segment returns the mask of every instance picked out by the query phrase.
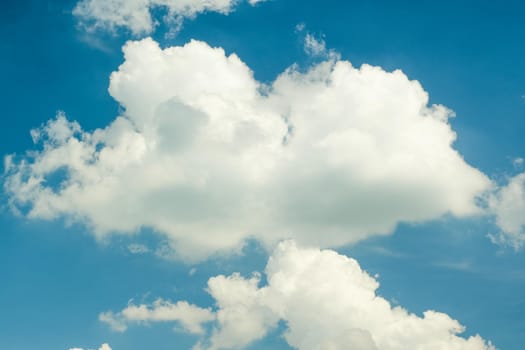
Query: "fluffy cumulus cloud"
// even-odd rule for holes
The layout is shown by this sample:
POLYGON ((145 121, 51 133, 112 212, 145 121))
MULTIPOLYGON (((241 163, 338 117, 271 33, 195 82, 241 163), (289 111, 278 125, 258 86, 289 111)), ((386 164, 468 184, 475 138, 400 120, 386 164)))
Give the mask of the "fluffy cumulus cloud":
POLYGON ((435 311, 425 311, 421 317, 411 313, 399 306, 392 307, 388 301, 377 295, 378 281, 362 270, 357 261, 329 250, 299 248, 294 242, 287 241, 278 245, 266 267, 267 286, 260 286, 260 275, 255 275, 250 278, 244 278, 237 274, 213 277, 208 281, 208 291, 216 302, 216 318, 209 334, 196 345, 194 349, 241 349, 255 341, 263 338, 282 321, 287 325, 283 336, 291 347, 301 350, 341 350, 345 349, 368 350, 408 350, 423 349, 446 350, 495 350, 494 346, 477 335, 466 338, 459 336, 466 328, 446 314, 435 311))
MULTIPOLYGON (((147 34, 151 33, 154 29, 157 23, 152 16, 152 10, 158 8, 165 9, 167 12, 163 19, 170 25, 175 25, 179 30, 183 18, 194 18, 197 14, 209 11, 225 14, 230 13, 240 0, 81 0, 74 9, 73 13, 88 30, 103 29, 112 31, 119 27, 126 28, 136 35, 147 34)), ((249 2, 252 6, 263 0, 249 0, 249 2)))
POLYGON ((43 147, 22 157, 6 157, 5 187, 11 206, 32 218, 51 219, 60 217, 84 223, 100 238, 112 233, 133 233, 146 226, 166 236, 180 258, 197 260, 217 252, 239 248, 246 237, 255 237, 269 246, 284 238, 294 238, 302 244, 334 247, 358 241, 373 235, 390 234, 399 222, 418 222, 435 219, 447 213, 460 217, 479 214, 477 200, 491 185, 485 175, 465 162, 453 146, 456 135, 449 123, 452 112, 442 105, 428 105, 428 95, 417 81, 410 80, 400 71, 389 72, 366 64, 359 68, 334 56, 304 71, 292 65, 271 84, 264 85, 255 80, 251 71, 238 57, 198 41, 192 41, 183 46, 162 49, 151 38, 127 43, 124 48, 125 62, 111 75, 109 93, 123 106, 123 113, 107 127, 88 132, 62 114, 32 132, 33 139, 43 147))
POLYGON ((525 242, 525 173, 521 173, 509 179, 508 183, 500 188, 490 197, 489 204, 489 208, 495 218, 496 224, 501 229, 499 233, 490 235, 491 240, 496 243, 510 246, 517 250, 521 248, 525 242))
POLYGON ((201 334, 204 332, 201 324, 214 320, 216 316, 208 309, 201 308, 183 301, 173 303, 158 298, 152 305, 142 304, 137 306, 132 304, 129 305, 119 313, 107 312, 99 314, 99 320, 107 324, 114 330, 120 332, 124 332, 130 323, 170 322, 176 322, 187 332, 195 334, 201 334))
MULTIPOLYGON (((110 346, 108 345, 110 344, 105 343, 101 345, 98 349, 99 350, 112 350, 110 346)), ((72 348, 69 350, 84 350, 81 348, 72 348)))

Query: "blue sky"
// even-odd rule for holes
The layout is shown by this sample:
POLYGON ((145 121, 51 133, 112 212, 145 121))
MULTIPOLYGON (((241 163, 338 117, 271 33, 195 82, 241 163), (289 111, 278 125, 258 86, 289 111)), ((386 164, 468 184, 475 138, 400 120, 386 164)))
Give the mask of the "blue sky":
MULTIPOLYGON (((351 312, 387 319, 365 302, 352 304, 353 291, 370 288, 358 279, 341 286, 335 282, 342 265, 316 248, 327 248, 356 259, 369 276, 381 283, 375 295, 422 318, 425 310, 441 311, 466 327, 461 340, 478 334, 501 350, 518 350, 525 340, 524 200, 525 114, 524 5, 517 1, 495 2, 367 1, 294 1, 276 0, 232 5, 227 15, 210 9, 193 13, 176 35, 166 35, 175 25, 162 20, 167 8, 153 8, 151 14, 158 26, 135 34, 131 23, 113 27, 92 13, 72 15, 78 1, 19 1, 0 4, 0 84, 5 127, 0 129, 0 152, 15 165, 4 164, 0 245, 0 349, 97 349, 106 342, 113 349, 190 349, 198 342, 206 348, 286 349, 345 348, 373 349, 369 335, 379 350, 391 350, 396 340, 406 349, 435 344, 440 335, 421 326, 423 340, 406 340, 377 330, 351 312), (187 302, 195 307, 187 313, 209 312, 214 319, 198 323, 204 333, 193 334, 177 314, 171 322, 126 319, 122 309, 142 305, 154 311, 156 299, 187 302), (272 280, 268 290, 281 296, 241 298, 239 290, 256 270, 262 273, 271 255, 274 267, 299 285, 298 292, 287 300, 283 287, 272 280), (255 133, 218 151, 205 143, 231 122, 235 129, 245 122, 259 125, 255 133), (282 256, 299 263, 311 255, 321 259, 317 266, 326 270, 325 289, 334 292, 331 300, 308 299, 318 291, 316 263, 299 276, 282 256), (264 123, 275 114, 291 119, 289 167, 274 153, 273 132, 282 131, 282 122, 264 123), (235 333, 243 323, 241 318, 229 323, 214 318, 251 302, 245 316, 262 322, 263 335, 235 333), (429 95, 428 105, 442 104, 456 114, 444 121, 437 110, 406 109, 420 93, 409 80, 416 80, 429 95), (328 65, 327 80, 348 82, 348 90, 329 89, 307 73, 323 61, 328 65), (206 285, 210 277, 237 273, 244 277, 221 282, 226 295, 234 295, 232 305, 221 304, 221 293, 206 285), (79 155, 66 147, 75 138, 96 158, 76 168, 79 155), (379 157, 351 137, 364 133, 385 147, 379 157), (211 123, 201 141, 180 146, 201 124, 200 117, 211 123), (383 68, 379 71, 358 70, 363 78, 335 69, 338 60, 346 70, 366 64, 383 68), (90 143, 97 130, 109 127, 120 114, 126 122, 101 136, 101 143, 90 143), (104 180, 116 179, 109 188, 90 183, 88 169, 104 180), (99 318, 107 312, 128 328, 122 332, 99 318), (34 144, 29 131, 56 120, 39 131, 45 145, 34 144), (44 181, 27 191, 15 181, 17 174, 26 186, 31 177, 44 181), (329 139, 331 147, 317 158, 309 144, 326 145, 329 139), (284 75, 282 86, 273 81, 294 63, 296 75, 284 75), (344 315, 329 318, 332 303, 340 303, 344 315), (265 84, 266 93, 244 96, 256 84, 265 84), (121 49, 128 40, 151 39, 129 47, 125 58, 121 49), (304 46, 308 36, 322 48, 316 53, 304 46), (421 122, 429 113, 436 121, 429 132, 421 122), (338 127, 360 132, 336 139, 338 127), (164 49, 178 46, 179 59, 171 59, 164 49), (101 149, 116 157, 101 165, 101 149), (346 322, 353 332, 340 336, 338 327, 346 322), (173 185, 182 167, 189 179, 173 185), (302 309, 319 315, 319 320, 309 322, 302 309), (278 241, 289 238, 297 241, 298 250, 278 241), (57 118, 58 110, 84 129, 57 118), (66 139, 51 136, 65 129, 72 132, 66 139), (388 74, 398 68, 407 76, 394 78, 388 74), (70 195, 75 182, 86 191, 70 195), (376 171, 385 176, 378 182, 370 182, 376 171), (451 146, 446 140, 454 131, 457 138, 451 146), (63 150, 57 161, 49 150, 63 150), (202 44, 181 47, 193 38, 202 44), (235 53, 241 63, 224 58, 235 53), (37 160, 25 152, 38 149, 37 160), (399 154, 415 160, 403 164, 399 154), (427 146, 426 139, 433 139, 438 146, 427 146), (156 108, 151 118, 145 106, 156 108), (298 343, 297 338, 309 339, 310 344, 298 343), (276 167, 265 173, 264 163, 276 167), (303 303, 298 312, 292 301, 303 303), (223 54, 209 47, 224 48, 223 54)), ((361 276, 362 271, 344 264, 351 276, 361 276)), ((260 276, 263 289, 273 272, 260 276)), ((174 0, 173 14, 183 17, 174 0)), ((97 1, 84 1, 96 10, 97 1)), ((439 342, 441 350, 453 345, 439 342)), ((203 2, 187 1, 196 8, 203 2)))

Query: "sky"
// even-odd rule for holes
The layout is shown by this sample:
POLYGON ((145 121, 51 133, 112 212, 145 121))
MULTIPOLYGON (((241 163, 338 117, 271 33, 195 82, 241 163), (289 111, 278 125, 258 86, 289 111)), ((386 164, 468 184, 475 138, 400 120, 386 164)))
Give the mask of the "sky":
POLYGON ((525 340, 525 140, 524 5, 518 1, 436 1, 153 0, 5 0, 0 6, 0 92, 4 126, 0 130, 0 149, 3 159, 0 223, 0 348, 16 350, 204 349, 394 350, 405 349, 520 350, 525 340))

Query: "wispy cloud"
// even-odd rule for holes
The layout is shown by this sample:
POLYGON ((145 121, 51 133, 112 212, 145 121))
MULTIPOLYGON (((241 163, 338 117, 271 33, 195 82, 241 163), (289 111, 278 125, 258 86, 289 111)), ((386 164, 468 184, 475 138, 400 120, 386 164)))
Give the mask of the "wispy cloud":
POLYGON ((447 269, 465 272, 476 272, 475 268, 472 262, 467 260, 462 260, 458 261, 439 261, 434 263, 434 266, 447 269))
MULTIPOLYGON (((108 345, 110 344, 105 343, 101 345, 98 349, 99 350, 112 350, 110 346, 108 345)), ((71 348, 68 350, 84 350, 81 348, 71 348)))
POLYGON ((525 173, 521 173, 508 179, 507 184, 500 187, 489 197, 489 212, 494 216, 496 224, 500 230, 499 232, 487 234, 493 243, 511 247, 516 250, 521 249, 525 242, 525 173))
POLYGON ((139 244, 135 243, 133 244, 129 244, 127 247, 129 252, 133 254, 145 254, 151 252, 151 250, 146 246, 142 244, 139 244))
POLYGON ((210 309, 201 308, 183 301, 173 303, 158 298, 152 305, 143 304, 139 305, 131 304, 121 311, 117 313, 110 312, 104 312, 99 315, 99 320, 104 323, 108 324, 113 330, 120 332, 124 332, 130 323, 165 322, 172 322, 180 324, 186 332, 197 334, 204 333, 203 324, 214 320, 215 316, 210 309))
POLYGON ((367 250, 375 254, 376 254, 388 257, 397 258, 405 258, 409 257, 406 254, 394 251, 381 246, 371 246, 367 247, 367 250))

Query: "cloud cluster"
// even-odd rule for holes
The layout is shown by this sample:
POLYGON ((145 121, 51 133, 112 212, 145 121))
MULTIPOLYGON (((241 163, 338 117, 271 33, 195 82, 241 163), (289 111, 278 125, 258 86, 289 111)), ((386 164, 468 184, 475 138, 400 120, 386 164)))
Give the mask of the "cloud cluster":
POLYGON ((489 210, 494 215, 496 223, 501 231, 497 234, 492 234, 489 236, 494 243, 510 246, 517 250, 523 247, 525 240, 525 173, 521 173, 509 179, 508 183, 497 190, 489 199, 489 210))
POLYGON ((119 313, 106 312, 99 315, 99 320, 107 324, 115 331, 124 332, 130 323, 170 322, 175 322, 181 325, 184 330, 193 334, 202 334, 204 331, 201 325, 207 322, 213 321, 215 317, 211 310, 198 307, 183 301, 178 302, 174 304, 168 301, 158 299, 151 305, 142 304, 137 306, 132 304, 129 305, 119 313))
POLYGON ((32 133, 33 139, 43 147, 21 158, 7 157, 4 188, 9 197, 11 207, 33 218, 52 219, 60 217, 84 223, 100 238, 112 233, 133 233, 145 226, 165 235, 180 258, 190 260, 202 259, 216 252, 239 248, 246 237, 254 237, 269 245, 291 237, 302 244, 333 247, 392 232, 398 223, 431 220, 448 213, 459 217, 480 214, 476 201, 491 185, 485 174, 467 164, 453 146, 456 136, 448 121, 452 112, 440 105, 428 105, 428 95, 417 81, 410 80, 400 71, 388 72, 372 66, 353 67, 350 62, 332 57, 303 72, 293 65, 268 86, 255 81, 251 70, 236 56, 198 41, 164 49, 151 39, 128 42, 124 48, 125 62, 111 75, 109 92, 123 107, 124 112, 105 128, 88 132, 61 114, 32 133))
POLYGON ((388 301, 377 295, 378 281, 362 270, 357 261, 329 250, 299 248, 295 243, 288 241, 280 243, 269 260, 265 272, 268 284, 260 287, 260 275, 244 278, 237 274, 213 277, 208 281, 208 291, 215 300, 217 308, 211 334, 200 341, 195 348, 212 350, 225 349, 241 349, 255 341, 263 338, 283 320, 287 326, 283 336, 291 347, 301 350, 341 350, 345 349, 368 350, 404 350, 408 349, 461 350, 495 350, 493 346, 478 335, 465 338, 459 336, 466 328, 446 314, 434 311, 425 311, 421 317, 411 313, 399 306, 392 307, 388 301))
MULTIPOLYGON (((240 0, 81 0, 73 10, 73 14, 80 20, 82 25, 89 30, 102 29, 112 31, 120 27, 129 29, 135 35, 143 35, 152 33, 157 23, 152 17, 152 10, 159 8, 165 9, 167 13, 163 19, 167 24, 174 25, 176 31, 181 27, 183 18, 194 18, 197 14, 205 12, 216 12, 224 14, 230 13, 240 0)), ((248 0, 252 6, 264 0, 248 0)))

